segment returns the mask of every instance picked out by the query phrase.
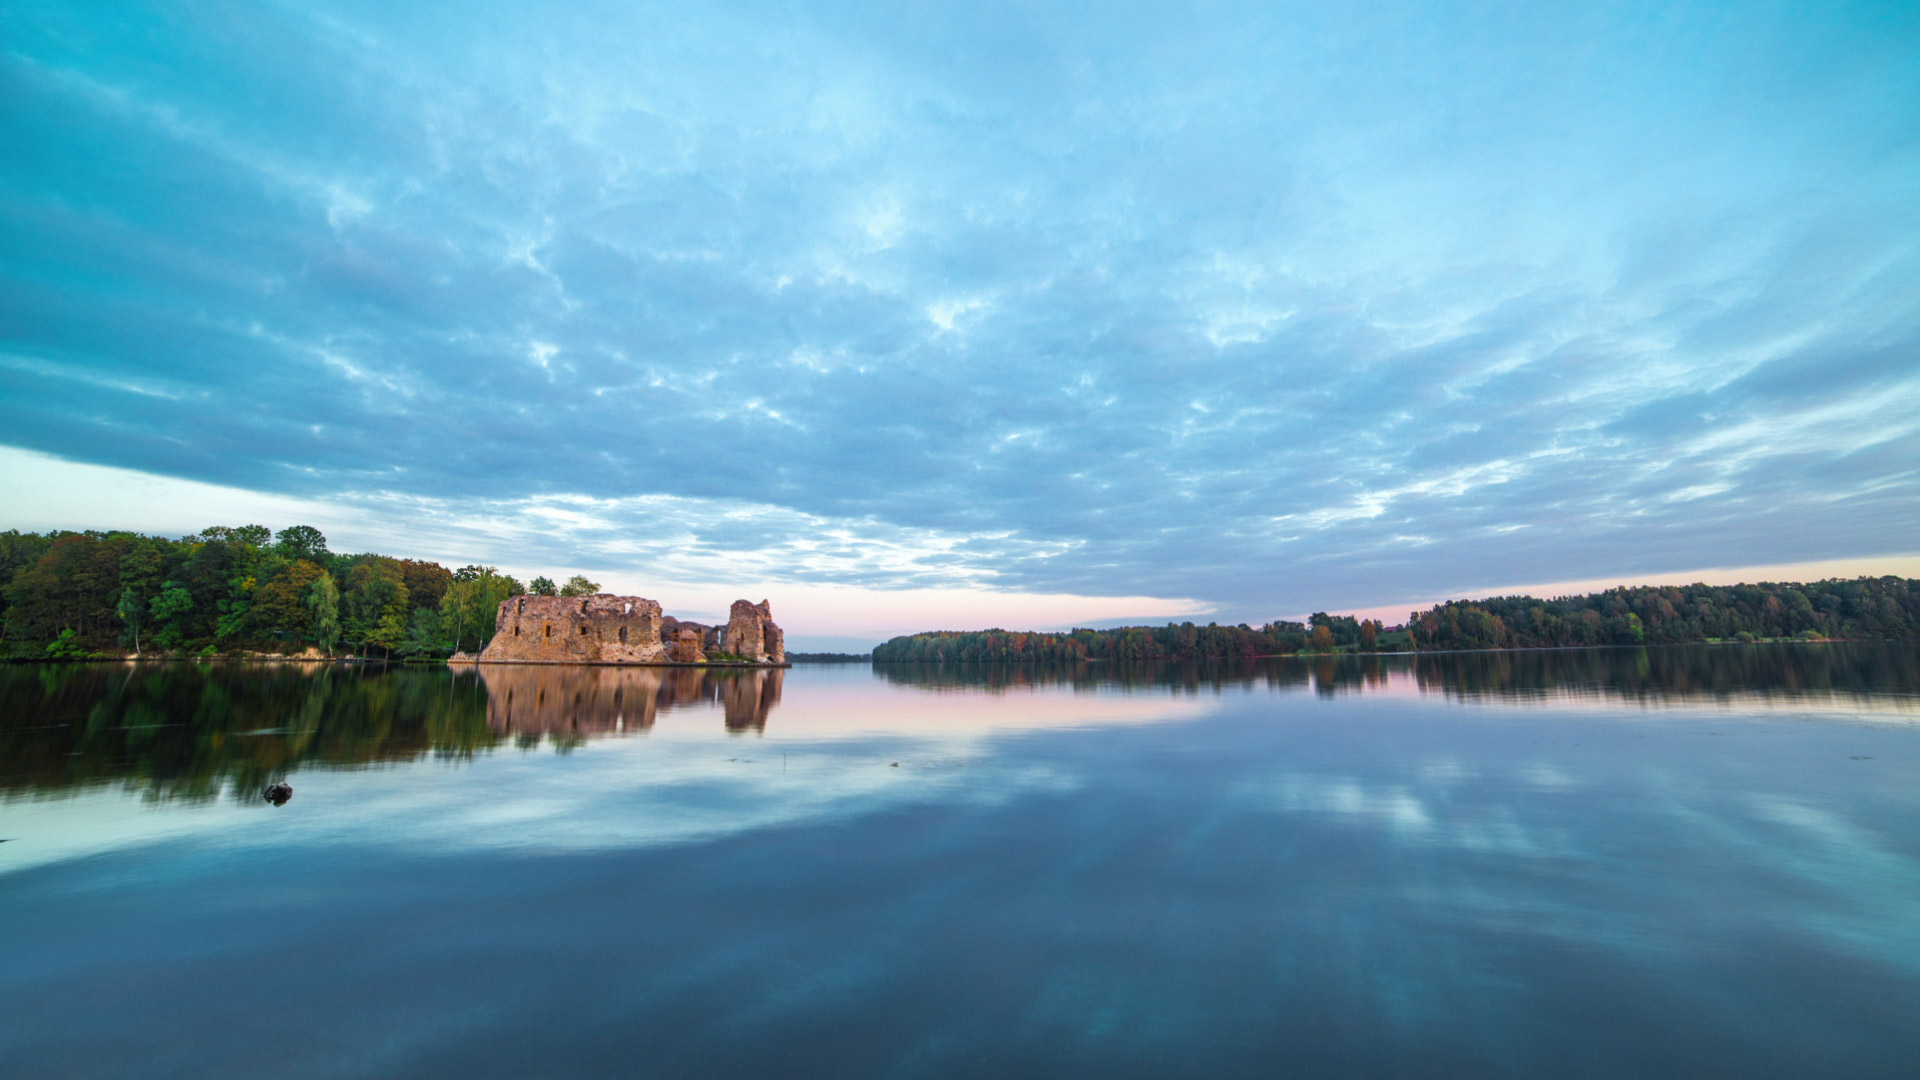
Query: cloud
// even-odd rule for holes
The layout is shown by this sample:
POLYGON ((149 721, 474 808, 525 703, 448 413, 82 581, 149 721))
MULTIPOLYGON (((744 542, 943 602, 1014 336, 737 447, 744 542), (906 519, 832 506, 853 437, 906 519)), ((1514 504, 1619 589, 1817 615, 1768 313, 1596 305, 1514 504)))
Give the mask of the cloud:
POLYGON ((25 450, 290 498, 374 502, 425 529, 498 517, 553 525, 499 529, 492 560, 652 565, 681 580, 744 570, 832 586, 1187 599, 1237 618, 1390 600, 1490 579, 1539 580, 1906 551, 1919 521, 1920 161, 1912 155, 1915 20, 1859 7, 1722 20, 1707 6, 1549 15, 1498 11, 1226 8, 1200 15, 1085 8, 648 8, 502 5, 451 15, 347 3, 311 9, 21 6, 7 14, 0 204, 0 432, 25 450))

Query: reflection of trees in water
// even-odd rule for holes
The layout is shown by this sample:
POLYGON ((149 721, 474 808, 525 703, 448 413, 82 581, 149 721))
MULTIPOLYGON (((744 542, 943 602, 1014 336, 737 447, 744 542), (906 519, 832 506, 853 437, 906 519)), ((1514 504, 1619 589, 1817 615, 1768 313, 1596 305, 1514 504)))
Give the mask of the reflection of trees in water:
POLYGON ((1199 692, 1229 686, 1281 688, 1306 684, 1309 670, 1300 664, 1277 664, 1269 660, 1223 659, 1198 661, 1083 662, 1009 664, 987 663, 875 663, 874 670, 889 683, 929 690, 981 690, 1004 692, 1061 684, 1088 691, 1110 687, 1128 691, 1199 692))
POLYGON ((1837 695, 1884 701, 1920 697, 1920 646, 1893 643, 1769 644, 1416 654, 1414 673, 1422 690, 1461 697, 1596 696, 1652 701, 1746 697, 1828 697, 1837 695))
POLYGON ((582 667, 549 665, 485 665, 480 672, 488 692, 487 724, 498 735, 511 735, 524 746, 544 736, 560 749, 591 736, 650 730, 661 712, 692 706, 721 708, 729 732, 763 731, 770 713, 780 699, 785 669, 742 670, 681 668, 582 667))
POLYGON ((1892 643, 1709 645, 1560 650, 1398 654, 1350 654, 1200 662, 1032 664, 875 664, 875 669, 887 682, 930 690, 1005 691, 1064 684, 1081 691, 1115 686, 1124 690, 1194 692, 1231 686, 1310 687, 1321 696, 1374 692, 1410 682, 1419 692, 1456 697, 1523 700, 1575 696, 1674 702, 1737 695, 1781 698, 1847 695, 1880 701, 1920 699, 1920 646, 1892 643))
POLYGON ((661 710, 697 705, 722 711, 729 732, 762 731, 781 693, 784 670, 721 671, 555 667, 484 668, 484 674, 429 667, 279 663, 0 665, 0 796, 46 794, 116 783, 159 799, 212 799, 229 790, 252 800, 271 781, 302 766, 353 767, 432 756, 460 760, 510 741, 526 749, 547 743, 561 752, 600 734, 647 730, 661 710))
POLYGON ((1389 684, 1393 669, 1405 670, 1406 664, 1394 662, 1399 658, 1384 658, 1378 654, 1356 654, 1352 655, 1328 655, 1298 658, 1299 663, 1311 666, 1314 690, 1321 696, 1330 697, 1345 693, 1384 689, 1389 684))
POLYGON ((441 668, 391 668, 318 664, 162 664, 11 665, 0 668, 0 791, 44 793, 116 782, 158 798, 211 799, 230 787, 251 798, 271 780, 303 764, 360 766, 429 755, 464 759, 499 742, 486 725, 486 693, 475 677, 441 668))

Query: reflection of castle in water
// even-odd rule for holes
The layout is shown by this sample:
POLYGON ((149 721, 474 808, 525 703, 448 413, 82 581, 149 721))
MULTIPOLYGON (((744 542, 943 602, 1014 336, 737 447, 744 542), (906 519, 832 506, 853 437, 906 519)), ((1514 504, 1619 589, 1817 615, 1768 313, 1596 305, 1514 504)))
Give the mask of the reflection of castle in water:
POLYGON ((780 699, 785 669, 709 670, 690 668, 549 667, 487 665, 480 670, 488 692, 488 726, 502 735, 538 735, 574 737, 650 730, 659 714, 677 708, 720 705, 728 732, 763 731, 770 713, 780 699))

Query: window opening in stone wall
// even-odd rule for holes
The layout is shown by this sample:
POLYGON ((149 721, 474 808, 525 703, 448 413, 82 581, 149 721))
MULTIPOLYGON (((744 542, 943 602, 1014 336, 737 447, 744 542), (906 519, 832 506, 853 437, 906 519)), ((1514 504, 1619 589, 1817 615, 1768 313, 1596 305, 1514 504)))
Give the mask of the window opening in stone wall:
POLYGON ((580 610, 582 614, 586 614, 588 611, 588 601, 583 599, 580 605, 580 610))
POLYGON ((520 636, 520 628, 518 624, 513 626, 512 631, 514 636, 520 636))
POLYGON ((583 637, 588 634, 588 626, 583 623, 580 627, 580 633, 583 637))
POLYGON ((523 614, 526 600, 522 597, 518 602, 516 614, 523 614))
POLYGON ((547 639, 552 637, 552 628, 550 624, 544 624, 544 635, 547 639))
POLYGON ((631 614, 633 604, 629 602, 624 605, 623 614, 631 614))
POLYGON ((628 629, 626 626, 622 626, 619 630, 618 638, 621 644, 624 645, 628 642, 628 629))

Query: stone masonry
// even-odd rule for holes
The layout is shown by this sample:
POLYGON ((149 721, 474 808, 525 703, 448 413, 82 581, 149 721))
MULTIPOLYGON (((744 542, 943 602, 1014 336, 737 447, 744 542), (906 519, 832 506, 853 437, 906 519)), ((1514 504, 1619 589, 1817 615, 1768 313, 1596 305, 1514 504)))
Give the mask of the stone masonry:
POLYGON ((784 635, 772 621, 767 603, 734 602, 727 627, 713 627, 663 616, 659 602, 638 597, 600 594, 586 597, 513 596, 501 602, 494 635, 478 659, 482 663, 658 664, 706 662, 709 652, 722 651, 759 663, 784 664, 784 635))
POLYGON ((756 605, 744 600, 733 602, 722 646, 728 652, 740 657, 758 662, 785 663, 784 633, 771 619, 769 602, 765 600, 756 605))

